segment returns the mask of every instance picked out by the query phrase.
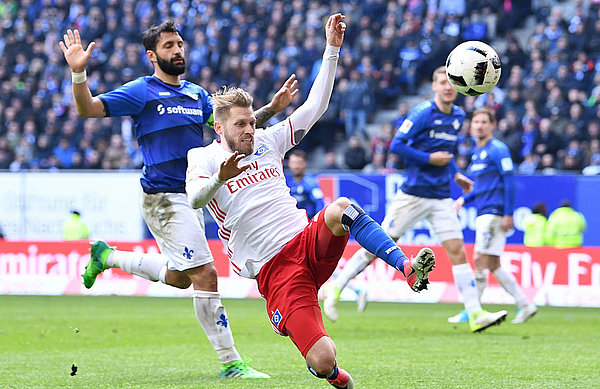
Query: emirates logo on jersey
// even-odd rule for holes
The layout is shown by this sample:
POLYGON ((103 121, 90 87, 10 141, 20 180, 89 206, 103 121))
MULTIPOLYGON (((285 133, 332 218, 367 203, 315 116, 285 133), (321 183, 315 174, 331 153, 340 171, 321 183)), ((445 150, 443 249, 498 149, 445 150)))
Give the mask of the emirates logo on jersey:
POLYGON ((283 176, 276 168, 268 167, 259 171, 258 161, 255 161, 250 164, 251 168, 246 171, 246 175, 242 177, 229 180, 226 185, 231 194, 235 193, 239 190, 251 185, 268 179, 283 176), (252 170, 254 170, 257 172, 247 173, 252 170))

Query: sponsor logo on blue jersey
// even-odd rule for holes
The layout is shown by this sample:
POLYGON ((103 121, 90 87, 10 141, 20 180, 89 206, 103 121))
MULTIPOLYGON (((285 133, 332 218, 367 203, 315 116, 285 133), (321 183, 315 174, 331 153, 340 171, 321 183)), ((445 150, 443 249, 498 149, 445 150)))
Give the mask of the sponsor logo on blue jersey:
POLYGON ((457 135, 449 134, 445 132, 438 132, 434 130, 430 130, 429 133, 430 138, 439 139, 455 142, 458 138, 457 135))
POLYGON ((184 107, 180 105, 174 106, 165 106, 162 104, 157 105, 157 111, 159 115, 168 114, 182 114, 189 115, 202 116, 203 112, 201 109, 184 107))

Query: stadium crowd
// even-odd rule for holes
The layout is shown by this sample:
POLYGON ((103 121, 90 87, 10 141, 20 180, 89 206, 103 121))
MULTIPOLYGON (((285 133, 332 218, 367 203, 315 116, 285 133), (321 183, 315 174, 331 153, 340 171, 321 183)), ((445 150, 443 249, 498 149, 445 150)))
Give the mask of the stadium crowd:
MULTIPOLYGON (((365 144, 360 138, 367 139, 366 125, 380 109, 394 108, 402 96, 414 95, 455 45, 464 40, 507 41, 506 50, 500 52, 504 71, 499 84, 492 92, 477 98, 462 98, 458 101, 468 114, 478 107, 487 106, 495 110, 499 119, 497 136, 508 144, 521 174, 550 173, 562 170, 600 174, 600 1, 573 1, 572 14, 563 14, 554 1, 376 0, 342 2, 294 0, 290 2, 257 0, 206 1, 136 0, 24 0, 0 1, 0 169, 19 171, 42 169, 137 169, 143 164, 129 118, 80 119, 72 102, 70 73, 57 43, 68 28, 79 28, 84 42, 97 42, 88 70, 88 83, 94 96, 152 71, 141 44, 141 31, 170 17, 179 24, 186 46, 187 78, 213 93, 221 85, 240 85, 256 97, 255 106, 263 106, 291 73, 296 73, 301 83, 301 98, 303 102, 319 67, 323 43, 320 31, 323 19, 334 9, 345 13, 349 26, 330 107, 305 141, 307 152, 320 145, 331 151, 338 141, 347 143, 342 168, 363 169, 367 172, 390 172, 402 167, 402 160, 387 151, 392 137, 410 107, 401 102, 397 121, 382 126, 381 133, 365 144), (531 17, 538 23, 525 48, 512 33, 531 17)), ((468 119, 463 127, 457 161, 461 167, 467 166, 473 146, 468 119)), ((335 157, 329 153, 324 168, 337 168, 335 157)), ((207 142, 215 135, 206 131, 207 142)))

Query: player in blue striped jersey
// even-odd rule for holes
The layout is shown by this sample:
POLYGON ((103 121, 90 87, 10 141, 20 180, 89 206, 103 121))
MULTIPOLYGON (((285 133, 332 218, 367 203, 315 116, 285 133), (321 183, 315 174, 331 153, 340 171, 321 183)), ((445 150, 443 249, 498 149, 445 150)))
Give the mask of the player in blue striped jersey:
MULTIPOLYGON (((479 108, 472 113, 471 130, 477 141, 477 146, 474 150, 467 174, 474 181, 473 192, 457 199, 455 205, 457 211, 466 203, 471 203, 477 208, 475 253, 474 260, 476 270, 475 275, 478 292, 480 298, 487 284, 488 274, 492 272, 502 287, 515 298, 518 308, 517 314, 512 323, 523 323, 538 312, 536 306, 527 300, 512 274, 501 268, 500 257, 506 243, 506 233, 514 227, 513 216, 515 199, 514 168, 508 147, 501 141, 492 137, 496 121, 494 112, 486 108, 479 108)), ((466 321, 464 311, 448 319, 451 323, 466 321)))
MULTIPOLYGON (((504 320, 508 312, 504 311, 492 313, 483 310, 479 301, 473 271, 466 259, 462 232, 450 195, 450 180, 454 179, 464 192, 470 192, 473 182, 459 172, 453 157, 457 144, 457 135, 465 118, 465 112, 454 104, 457 93, 448 81, 444 67, 439 67, 434 71, 432 79, 432 89, 435 94, 433 99, 421 103, 411 110, 392 141, 390 150, 404 158, 405 164, 405 180, 389 208, 381 225, 391 237, 397 240, 412 226, 422 219, 428 219, 453 264, 452 268, 455 282, 463 297, 465 308, 469 315, 470 328, 474 332, 479 332, 504 320)), ((376 257, 362 248, 354 254, 334 282, 325 286, 324 309, 326 316, 333 320, 337 319, 338 315, 335 305, 342 290, 350 280, 361 273, 376 257)))
MULTIPOLYGON (((99 274, 107 268, 118 267, 128 272, 153 281, 158 281, 179 288, 187 288, 193 284, 193 299, 196 316, 222 363, 221 377, 268 378, 268 376, 251 368, 243 361, 235 347, 228 319, 217 289, 217 274, 204 232, 203 213, 190 208, 185 191, 188 149, 203 146, 203 129, 205 125, 212 127, 213 115, 208 92, 201 87, 180 78, 186 69, 183 40, 173 21, 167 21, 144 31, 143 38, 146 55, 154 67, 154 75, 139 78, 109 92, 93 97, 86 81, 85 69, 96 43, 91 42, 85 51, 82 46, 79 32, 68 30, 59 44, 72 71, 72 88, 78 114, 85 117, 131 116, 135 126, 135 132, 144 160, 143 174, 141 179, 143 216, 160 249, 162 254, 145 254, 120 251, 99 240, 92 244, 90 261, 83 276, 85 287, 90 288, 99 274)), ((288 105, 297 93, 295 76, 291 76, 277 93, 271 103, 256 112, 257 125, 264 124, 268 119, 288 105)))

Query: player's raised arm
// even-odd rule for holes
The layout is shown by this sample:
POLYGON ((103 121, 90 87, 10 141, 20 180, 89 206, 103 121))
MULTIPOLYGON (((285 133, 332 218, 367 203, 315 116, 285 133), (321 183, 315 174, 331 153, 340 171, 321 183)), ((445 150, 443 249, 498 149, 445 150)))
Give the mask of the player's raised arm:
POLYGON ((59 45, 72 72, 72 88, 78 114, 85 117, 104 117, 106 114, 103 104, 98 97, 93 97, 87 83, 86 66, 91 56, 95 43, 91 41, 86 50, 83 49, 79 32, 76 28, 73 32, 69 29, 63 37, 65 41, 60 41, 59 45))
POLYGON ((290 119, 294 133, 294 144, 298 143, 327 109, 332 92, 340 49, 343 41, 346 26, 343 20, 346 17, 339 13, 330 16, 326 24, 325 29, 327 43, 324 54, 322 64, 308 95, 306 102, 302 105, 290 115, 290 119))

